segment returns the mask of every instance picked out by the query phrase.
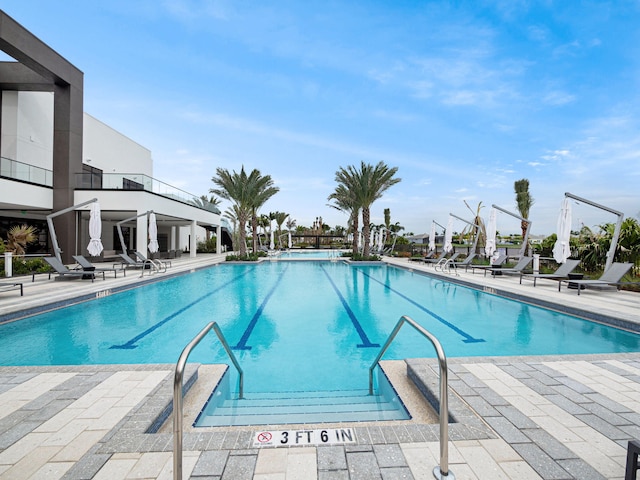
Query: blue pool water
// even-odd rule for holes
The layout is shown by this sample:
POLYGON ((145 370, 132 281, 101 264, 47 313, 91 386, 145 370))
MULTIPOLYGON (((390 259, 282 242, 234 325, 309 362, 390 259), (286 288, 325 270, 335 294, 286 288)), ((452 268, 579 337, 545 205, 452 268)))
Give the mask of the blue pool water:
MULTIPOLYGON (((248 391, 300 390, 315 389, 367 388, 367 369, 401 315, 409 315, 439 338, 447 356, 527 355, 623 352, 640 351, 640 336, 635 334, 513 301, 394 267, 380 266, 352 266, 342 262, 307 262, 277 261, 251 265, 221 265, 0 326, 0 365, 46 365, 175 363, 184 346, 210 321, 218 322, 246 373, 245 384, 248 391)), ((384 358, 433 357, 433 347, 408 327, 402 330, 384 358)), ((211 333, 193 352, 190 361, 205 363, 229 363, 215 336, 211 333)))

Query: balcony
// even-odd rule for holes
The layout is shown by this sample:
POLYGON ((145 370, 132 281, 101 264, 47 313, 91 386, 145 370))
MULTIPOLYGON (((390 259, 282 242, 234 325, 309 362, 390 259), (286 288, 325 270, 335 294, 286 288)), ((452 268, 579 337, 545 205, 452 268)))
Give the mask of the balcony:
POLYGON ((98 190, 138 190, 150 192, 159 195, 218 214, 220 214, 220 210, 216 206, 205 200, 199 197, 143 174, 123 173, 88 173, 87 172, 76 175, 76 188, 98 190))
POLYGON ((0 157, 0 177, 11 179, 48 187, 53 187, 53 171, 27 164, 3 157, 0 157))

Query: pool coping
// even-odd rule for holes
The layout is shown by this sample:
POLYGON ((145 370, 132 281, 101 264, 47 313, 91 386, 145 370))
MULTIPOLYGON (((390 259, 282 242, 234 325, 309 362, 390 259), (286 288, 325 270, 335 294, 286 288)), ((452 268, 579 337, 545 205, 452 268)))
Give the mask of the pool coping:
POLYGON ((218 267, 222 263, 216 263, 208 265, 194 266, 189 269, 163 273, 163 276, 157 276, 139 277, 138 281, 108 288, 102 289, 89 293, 41 304, 36 306, 0 315, 0 325, 28 318, 37 315, 70 306, 83 303, 126 291, 131 290, 162 281, 191 273, 200 270, 218 267))
POLYGON ((499 287, 483 285, 483 286, 456 276, 444 276, 435 272, 431 272, 409 266, 401 265, 394 263, 387 263, 388 266, 394 267, 406 270, 432 278, 460 285, 486 294, 493 295, 517 301, 549 310, 574 316, 594 322, 640 334, 640 323, 585 309, 581 309, 577 307, 541 299, 534 296, 517 293, 499 287))

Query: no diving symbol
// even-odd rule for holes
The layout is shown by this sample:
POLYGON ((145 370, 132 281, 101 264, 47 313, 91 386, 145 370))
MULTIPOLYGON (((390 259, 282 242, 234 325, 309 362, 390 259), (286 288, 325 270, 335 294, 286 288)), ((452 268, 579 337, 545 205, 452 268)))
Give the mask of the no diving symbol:
POLYGON ((258 434, 257 439, 260 443, 266 443, 270 442, 272 438, 272 434, 269 432, 263 432, 258 434))

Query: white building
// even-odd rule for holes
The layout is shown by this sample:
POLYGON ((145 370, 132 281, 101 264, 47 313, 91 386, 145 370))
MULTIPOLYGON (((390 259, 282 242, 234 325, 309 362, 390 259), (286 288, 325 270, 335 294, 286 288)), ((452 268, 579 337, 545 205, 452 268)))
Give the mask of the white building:
POLYGON ((63 261, 70 263, 72 254, 87 255, 89 207, 88 202, 96 198, 102 211, 102 240, 107 256, 123 249, 115 226, 119 224, 128 250, 147 252, 148 236, 148 212, 154 211, 157 219, 159 244, 162 257, 185 251, 195 257, 197 240, 205 240, 212 231, 217 237, 217 251, 221 251, 222 228, 219 210, 212 205, 154 178, 151 151, 82 111, 82 73, 0 10, 0 48, 17 61, 0 62, 0 238, 6 238, 6 230, 15 224, 32 224, 39 230, 39 245, 34 248, 43 253, 55 253, 53 246, 58 243, 63 261), (47 226, 46 217, 67 209, 68 213, 55 216, 53 237, 47 226))

